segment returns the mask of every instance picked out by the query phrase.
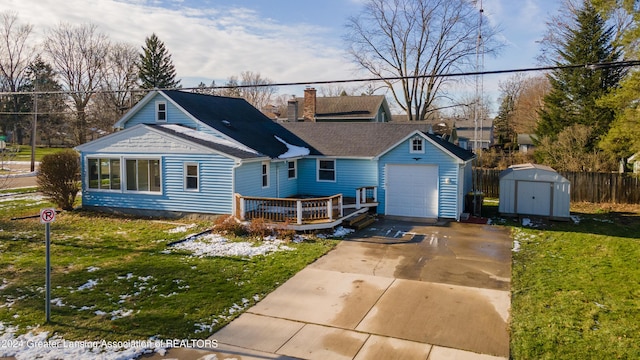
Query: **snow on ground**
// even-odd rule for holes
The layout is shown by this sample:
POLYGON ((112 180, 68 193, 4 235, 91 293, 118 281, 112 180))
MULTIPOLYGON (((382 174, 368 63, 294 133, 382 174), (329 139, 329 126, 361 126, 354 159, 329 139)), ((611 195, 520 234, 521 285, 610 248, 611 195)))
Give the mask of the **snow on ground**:
POLYGON ((64 359, 87 360, 99 359, 104 360, 121 360, 138 358, 145 354, 156 352, 163 356, 166 352, 167 343, 153 339, 145 340, 113 341, 68 341, 56 335, 50 337, 48 332, 35 333, 31 331, 21 335, 16 335, 16 328, 6 327, 0 322, 0 358, 9 357, 14 357, 19 360, 26 359, 64 359))
POLYGON ((251 257, 259 255, 265 255, 272 252, 294 250, 296 249, 284 245, 284 241, 276 239, 274 240, 265 240, 259 245, 255 246, 250 242, 231 242, 226 238, 218 234, 206 234, 196 237, 190 238, 186 241, 173 245, 172 249, 184 250, 192 252, 193 256, 200 257, 234 256, 247 257, 251 257))
POLYGON ((353 229, 345 228, 341 226, 339 226, 335 228, 333 233, 326 235, 328 234, 318 234, 317 237, 325 239, 326 238, 341 238, 355 231, 353 229))
POLYGON ((179 226, 175 228, 168 230, 167 233, 182 233, 188 231, 188 230, 197 226, 197 224, 191 223, 193 224, 179 226))
POLYGON ((571 219, 574 223, 575 224, 579 224, 581 220, 581 218, 579 216, 573 215, 569 217, 571 218, 571 219))
POLYGON ((96 280, 90 279, 84 284, 77 288, 78 292, 79 291, 91 289, 98 284, 98 281, 96 280))
POLYGON ((519 252, 520 250, 520 242, 518 240, 514 240, 513 242, 513 246, 512 251, 515 252, 519 252))

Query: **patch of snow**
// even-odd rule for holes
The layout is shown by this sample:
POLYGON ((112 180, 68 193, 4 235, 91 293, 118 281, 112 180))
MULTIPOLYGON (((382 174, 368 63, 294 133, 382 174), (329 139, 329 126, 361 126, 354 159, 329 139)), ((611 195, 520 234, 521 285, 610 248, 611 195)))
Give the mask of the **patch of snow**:
POLYGON ((518 240, 514 240, 513 242, 513 246, 512 251, 515 252, 519 252, 520 250, 520 242, 518 240))
POLYGON ((278 141, 282 143, 286 146, 288 150, 284 153, 278 156, 278 158, 282 159, 298 157, 302 156, 306 156, 310 154, 310 149, 303 147, 292 145, 288 143, 279 137, 278 136, 274 136, 278 141))
POLYGON ((318 234, 317 237, 320 238, 324 239, 329 238, 341 238, 355 231, 353 229, 345 228, 341 226, 337 226, 339 227, 335 228, 333 233, 328 235, 324 234, 318 234))
POLYGON ((230 256, 251 257, 259 255, 264 255, 278 251, 293 250, 295 249, 284 245, 284 241, 280 240, 266 240, 257 246, 249 242, 230 242, 222 236, 217 234, 206 234, 201 236, 192 238, 186 241, 173 245, 174 249, 184 250, 192 252, 195 257, 219 257, 230 256))
POLYGON ((2 283, 0 285, 0 290, 1 290, 5 289, 8 285, 8 281, 7 283, 6 279, 2 279, 2 283))
POLYGON ((93 306, 82 306, 82 307, 77 310, 79 311, 83 311, 90 310, 96 307, 94 306, 96 305, 91 305, 93 306))
POLYGON ((100 310, 96 310, 94 313, 94 314, 99 316, 103 316, 107 314, 106 312, 100 310))
POLYGON ((188 230, 197 226, 197 224, 192 223, 192 224, 181 226, 168 230, 167 233, 182 233, 188 231, 188 230))
POLYGON ((94 272, 98 270, 100 270, 100 268, 98 267, 91 266, 87 268, 87 272, 94 272))
POLYGON ((112 315, 111 320, 115 320, 121 318, 130 316, 133 312, 133 310, 124 310, 120 309, 118 310, 112 311, 110 314, 112 315))
POLYGON ((572 215, 570 216, 571 220, 575 223, 573 224, 579 224, 581 220, 580 216, 572 215))
POLYGON ((35 333, 31 332, 16 336, 17 328, 5 328, 0 322, 0 344, 4 344, 0 349, 0 358, 11 357, 18 359, 68 359, 89 360, 94 359, 113 360, 136 359, 146 354, 156 353, 164 355, 169 344, 165 342, 152 339, 144 340, 116 341, 111 342, 105 341, 70 341, 56 335, 50 337, 48 332, 35 333))
POLYGON ((55 298, 50 300, 50 303, 56 306, 62 307, 66 306, 65 305, 61 298, 55 298))
POLYGON ((522 221, 522 226, 532 226, 532 227, 536 225, 530 220, 532 219, 527 218, 523 218, 522 221))
POLYGON ((78 291, 86 290, 91 289, 98 284, 98 281, 96 280, 90 279, 84 284, 77 288, 78 291))
POLYGON ((222 138, 195 130, 187 128, 183 126, 172 124, 159 125, 175 132, 179 133, 198 139, 242 150, 243 151, 255 154, 259 153, 248 147, 234 141, 222 138))

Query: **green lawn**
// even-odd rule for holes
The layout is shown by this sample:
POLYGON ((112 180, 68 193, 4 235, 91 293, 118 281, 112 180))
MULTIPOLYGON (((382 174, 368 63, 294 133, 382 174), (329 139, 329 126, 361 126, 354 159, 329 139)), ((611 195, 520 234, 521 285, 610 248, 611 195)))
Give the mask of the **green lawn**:
POLYGON ((513 253, 512 274, 511 352, 513 359, 640 359, 640 212, 637 207, 620 211, 604 210, 597 207, 583 206, 571 211, 579 222, 553 222, 530 227, 522 227, 509 220, 505 223, 512 227, 512 235, 521 248, 513 253))
MULTIPOLYGON (((19 151, 15 153, 11 153, 11 155, 6 155, 7 160, 16 161, 31 161, 31 147, 26 145, 19 145, 19 151)), ((65 150, 65 148, 36 147, 35 161, 40 161, 44 155, 56 153, 65 150)))
POLYGON ((69 340, 121 340, 146 339, 155 336, 161 339, 198 339, 207 337, 317 258, 335 246, 336 240, 317 240, 287 245, 296 249, 251 258, 229 257, 195 257, 187 252, 166 251, 168 243, 211 227, 213 223, 204 221, 186 222, 197 224, 186 232, 176 233, 168 232, 179 225, 173 223, 135 218, 121 218, 80 211, 59 213, 51 226, 52 292, 51 323, 45 325, 45 265, 44 226, 36 219, 10 221, 11 217, 39 214, 39 209, 52 205, 41 200, 31 198, 24 201, 0 201, 0 324, 17 326, 21 333, 35 328, 39 331, 49 331, 69 340))

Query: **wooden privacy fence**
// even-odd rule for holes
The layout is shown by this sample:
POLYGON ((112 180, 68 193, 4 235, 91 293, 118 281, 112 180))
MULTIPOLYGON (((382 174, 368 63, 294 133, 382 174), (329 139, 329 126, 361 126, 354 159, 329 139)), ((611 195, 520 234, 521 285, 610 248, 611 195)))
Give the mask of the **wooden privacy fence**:
MULTIPOLYGON (((631 174, 607 173, 571 172, 564 172, 557 172, 571 182, 570 198, 572 202, 613 203, 619 203, 640 204, 640 177, 631 174)), ((499 175, 502 170, 488 169, 473 169, 478 172, 481 190, 487 197, 499 197, 499 175)))

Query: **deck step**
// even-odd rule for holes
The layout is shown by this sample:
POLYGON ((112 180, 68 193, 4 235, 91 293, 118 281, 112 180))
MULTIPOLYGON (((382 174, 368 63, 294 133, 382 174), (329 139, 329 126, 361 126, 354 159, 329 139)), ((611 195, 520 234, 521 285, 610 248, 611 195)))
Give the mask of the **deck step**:
POLYGON ((353 229, 357 231, 367 227, 376 221, 376 218, 373 216, 365 213, 364 216, 359 216, 355 218, 350 220, 346 226, 353 229), (353 221, 357 219, 359 220, 355 221, 353 221))
POLYGON ((351 227, 352 225, 361 221, 365 219, 369 216, 368 213, 364 212, 364 213, 358 215, 352 218, 345 220, 345 224, 347 227, 351 227))

